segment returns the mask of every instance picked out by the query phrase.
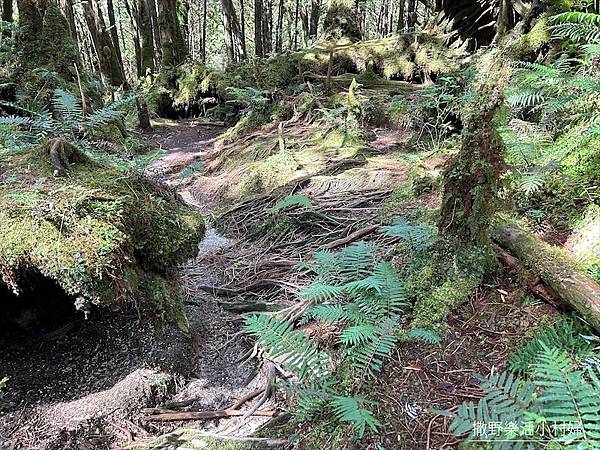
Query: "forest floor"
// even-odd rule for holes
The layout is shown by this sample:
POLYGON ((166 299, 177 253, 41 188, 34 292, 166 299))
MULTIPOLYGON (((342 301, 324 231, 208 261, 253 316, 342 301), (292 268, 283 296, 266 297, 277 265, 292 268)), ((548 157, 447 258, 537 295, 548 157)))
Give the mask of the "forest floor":
MULTIPOLYGON (((259 417, 161 423, 147 420, 148 408, 163 408, 177 402, 181 411, 220 411, 265 385, 268 377, 254 361, 242 365, 253 345, 238 335, 242 325, 241 315, 248 311, 292 306, 299 289, 308 283, 307 275, 294 267, 320 248, 338 249, 358 239, 390 244, 394 241, 375 232, 393 216, 413 213, 417 209, 432 211, 439 205, 440 194, 435 187, 407 194, 414 172, 438 177, 448 155, 403 148, 410 135, 406 129, 370 128, 367 148, 357 152, 335 142, 327 147, 322 141, 333 140, 330 132, 312 124, 284 127, 285 149, 281 149, 281 132, 276 126, 266 127, 230 142, 218 138, 226 130, 220 125, 187 120, 157 124, 147 139, 165 148, 165 154, 148 169, 149 176, 169 183, 190 206, 199 208, 210 219, 206 237, 199 245, 199 256, 181 268, 190 328, 189 335, 167 328, 157 329, 134 317, 124 320, 122 313, 96 314, 86 321, 75 315, 66 318, 60 330, 46 330, 26 340, 3 336, 0 364, 10 379, 6 400, 13 404, 0 420, 0 444, 4 448, 101 449, 130 444, 132 449, 153 443, 161 448, 176 448, 177 436, 171 434, 171 440, 156 441, 154 437, 183 427, 246 436, 260 428, 269 418, 259 417), (321 214, 316 216, 291 215, 282 221, 272 218, 266 210, 291 194, 307 196, 321 214), (283 151, 291 152, 294 167, 259 166, 266 161, 272 162, 283 151), (257 167, 268 172, 268 179, 254 179, 257 167), (321 153, 310 152, 315 142, 320 142, 321 153), (259 183, 261 193, 248 195, 259 183)), ((430 412, 432 408, 452 409, 465 400, 481 397, 474 374, 494 372, 505 365, 508 352, 540 325, 558 314, 551 306, 527 299, 509 271, 491 279, 465 304, 452 311, 440 348, 412 342, 400 345, 385 364, 383 372, 366 390, 383 425, 381 432, 354 446, 335 433, 333 425, 325 423, 314 428, 302 427, 295 438, 304 449, 456 449, 459 441, 448 432, 447 418, 430 412)), ((259 410, 272 413, 281 399, 271 397, 259 410)), ((323 341, 331 338, 326 328, 305 330, 323 341)), ((260 399, 259 395, 236 408, 246 412, 260 399)), ((268 432, 289 439, 287 428, 274 428, 268 432)))

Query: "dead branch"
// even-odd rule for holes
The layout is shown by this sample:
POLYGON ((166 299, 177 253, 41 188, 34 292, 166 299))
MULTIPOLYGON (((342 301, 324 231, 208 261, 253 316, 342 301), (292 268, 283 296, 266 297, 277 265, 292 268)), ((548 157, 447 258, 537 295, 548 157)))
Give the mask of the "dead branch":
POLYGON ((323 248, 328 249, 332 249, 354 242, 359 239, 376 231, 381 226, 378 224, 374 224, 358 230, 350 234, 344 238, 339 239, 332 242, 323 246, 323 248))
POLYGON ((242 411, 238 410, 223 409, 225 410, 205 411, 188 411, 184 412, 178 411, 164 412, 156 414, 152 414, 145 417, 144 420, 148 422, 164 422, 175 421, 198 420, 205 420, 218 418, 233 417, 246 416, 247 413, 252 413, 248 416, 273 417, 277 415, 277 411, 271 410, 242 411))

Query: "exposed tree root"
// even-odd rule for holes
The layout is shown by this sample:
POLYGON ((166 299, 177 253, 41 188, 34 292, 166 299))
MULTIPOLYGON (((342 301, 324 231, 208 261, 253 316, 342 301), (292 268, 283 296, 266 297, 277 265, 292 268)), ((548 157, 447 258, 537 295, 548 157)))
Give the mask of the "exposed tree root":
POLYGON ((44 149, 45 153, 50 157, 50 160, 54 168, 54 176, 61 176, 66 173, 66 169, 75 159, 80 160, 84 157, 71 145, 62 138, 54 138, 49 140, 44 149))

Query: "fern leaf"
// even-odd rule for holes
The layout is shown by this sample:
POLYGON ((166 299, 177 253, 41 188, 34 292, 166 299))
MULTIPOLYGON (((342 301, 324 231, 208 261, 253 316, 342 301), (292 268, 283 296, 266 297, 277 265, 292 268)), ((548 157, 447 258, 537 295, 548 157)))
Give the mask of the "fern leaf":
POLYGON ((366 430, 368 428, 374 432, 377 432, 381 424, 370 411, 362 406, 364 403, 364 399, 357 397, 348 397, 334 396, 333 398, 332 405, 335 416, 337 420, 351 423, 356 434, 359 439, 363 437, 366 430))
POLYGON ((314 205, 311 202, 309 198, 303 195, 291 195, 276 203, 273 207, 264 210, 269 213, 276 213, 282 210, 286 209, 290 209, 296 207, 302 207, 310 210, 314 209, 314 205))
POLYGON ((408 332, 407 336, 413 339, 417 339, 429 344, 434 345, 439 345, 442 341, 441 337, 437 333, 432 330, 423 328, 414 328, 408 332))

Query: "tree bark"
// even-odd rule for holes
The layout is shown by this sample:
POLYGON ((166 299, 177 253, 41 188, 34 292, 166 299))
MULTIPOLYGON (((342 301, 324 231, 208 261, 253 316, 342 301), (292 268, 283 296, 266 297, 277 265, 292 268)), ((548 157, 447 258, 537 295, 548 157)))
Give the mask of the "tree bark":
POLYGON ((405 0, 400 0, 399 4, 398 15, 396 31, 399 33, 403 32, 405 28, 405 9, 404 11, 405 4, 405 0))
POLYGON ((75 18, 72 0, 60 0, 60 4, 63 14, 67 20, 69 27, 70 34, 74 42, 77 44, 78 40, 77 31, 75 23, 75 18))
POLYGON ((414 32, 417 21, 417 4, 416 0, 408 0, 407 5, 407 27, 409 32, 414 32))
POLYGON ((263 0, 254 0, 254 28, 255 50, 255 55, 258 57, 263 57, 265 53, 263 46, 263 0))
POLYGON ((2 15, 1 17, 3 21, 8 22, 13 22, 13 0, 2 0, 2 15))
POLYGON ((153 73, 155 69, 154 63, 155 43, 152 28, 152 21, 148 5, 147 0, 138 0, 137 23, 138 23, 140 54, 140 76, 146 76, 148 72, 153 73))
POLYGON ((276 29, 276 33, 275 52, 282 52, 283 46, 283 29, 284 7, 284 0, 280 0, 278 8, 278 17, 276 29))
POLYGON ((232 65, 239 61, 243 56, 243 51, 240 26, 232 0, 220 0, 223 8, 224 33, 227 61, 228 65, 232 65))
POLYGON ((310 38, 314 38, 317 36, 318 30, 319 19, 321 14, 322 6, 322 0, 311 0, 311 6, 309 22, 309 29, 308 34, 310 38))
POLYGON ((82 3, 84 11, 84 16, 90 32, 95 49, 102 77, 106 83, 115 86, 123 85, 126 81, 124 75, 122 65, 120 64, 112 38, 106 27, 100 7, 96 0, 89 0, 82 3))
POLYGON ((600 286, 582 271, 577 268, 577 263, 561 250, 546 243, 531 233, 513 227, 505 227, 494 230, 493 239, 500 245, 522 261, 526 268, 539 275, 556 296, 577 311, 596 331, 600 331, 600 286))
POLYGON ((123 66, 123 60, 120 48, 120 42, 118 34, 116 19, 113 0, 107 0, 107 7, 110 29, 110 33, 116 56, 118 60, 122 68, 123 66))
POLYGON ((240 20, 241 42, 241 47, 242 51, 240 57, 240 59, 245 59, 245 58, 247 54, 246 47, 246 43, 245 20, 245 13, 244 0, 240 0, 240 20))
POLYGON ((442 233, 462 243, 486 246, 489 242, 490 226, 497 208, 497 193, 500 177, 504 170, 504 163, 502 158, 503 146, 502 141, 492 122, 494 115, 501 102, 501 91, 487 86, 473 101, 473 112, 464 118, 465 123, 461 138, 462 142, 459 152, 447 165, 444 172, 444 190, 439 228, 442 233))
POLYGON ((206 50, 207 28, 207 0, 203 0, 203 8, 202 31, 202 42, 201 44, 202 48, 201 53, 203 62, 206 63, 206 50))
POLYGON ((185 60, 187 56, 187 48, 179 24, 177 13, 177 0, 158 0, 158 18, 160 38, 160 44, 162 56, 161 65, 161 70, 169 70, 182 64, 185 60))
POLYGON ((148 11, 151 19, 152 27, 152 34, 154 43, 155 55, 157 57, 156 61, 158 62, 161 57, 160 34, 159 24, 158 17, 156 0, 147 0, 148 11))

